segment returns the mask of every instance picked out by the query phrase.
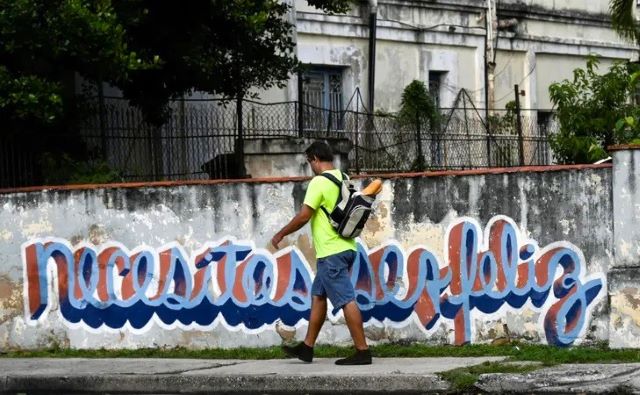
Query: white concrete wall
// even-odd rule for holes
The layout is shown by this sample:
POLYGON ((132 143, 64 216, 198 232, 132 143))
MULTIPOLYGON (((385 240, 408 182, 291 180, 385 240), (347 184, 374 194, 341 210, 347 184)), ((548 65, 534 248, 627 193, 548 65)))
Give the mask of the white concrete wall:
MULTIPOLYGON (((185 184, 170 186, 113 186, 6 193, 0 195, 0 349, 35 349, 57 345, 64 348, 213 347, 268 346, 304 336, 310 301, 309 291, 316 266, 309 226, 285 239, 283 251, 267 249, 270 237, 292 217, 303 202, 307 181, 275 180, 271 182, 185 184)), ((543 172, 401 177, 386 179, 372 216, 359 240, 359 256, 352 273, 370 342, 485 343, 507 336, 525 341, 564 345, 608 340, 607 273, 612 261, 611 169, 604 167, 564 168, 543 172), (568 308, 576 302, 582 305, 575 315, 568 308)), ((319 339, 321 343, 350 344, 349 333, 339 312, 331 312, 319 339)))
MULTIPOLYGON (((553 83, 560 82, 566 79, 572 81, 573 79, 573 71, 577 68, 585 68, 586 64, 586 57, 551 54, 539 54, 537 57, 537 64, 535 72, 538 81, 537 88, 537 108, 546 109, 550 109, 554 106, 549 97, 548 87, 553 83)), ((615 60, 613 59, 600 59, 599 72, 606 73, 615 60)))
POLYGON ((609 0, 591 0, 587 1, 581 0, 564 0, 560 1, 554 0, 502 0, 501 3, 507 5, 512 4, 525 5, 528 7, 533 7, 544 10, 574 12, 577 11, 598 14, 604 14, 608 13, 609 7, 609 0))

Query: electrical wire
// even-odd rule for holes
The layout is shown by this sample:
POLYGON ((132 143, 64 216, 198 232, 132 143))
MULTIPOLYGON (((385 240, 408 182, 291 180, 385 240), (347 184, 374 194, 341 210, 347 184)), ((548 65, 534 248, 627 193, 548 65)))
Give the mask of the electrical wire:
MULTIPOLYGON (((533 67, 529 72, 529 73, 522 78, 516 85, 520 85, 525 79, 531 75, 536 68, 537 64, 533 66, 533 67)), ((499 102, 510 96, 513 93, 510 93, 496 100, 494 100, 494 103, 499 102)))
MULTIPOLYGON (((389 19, 377 19, 380 21, 397 23, 409 27, 418 31, 428 31, 442 26, 453 27, 472 30, 473 29, 487 30, 487 26, 484 27, 480 26, 468 26, 453 24, 441 24, 425 27, 420 27, 399 20, 389 19)), ((494 78, 501 75, 505 72, 507 68, 512 62, 514 54, 513 52, 509 52, 509 58, 507 62, 499 72, 494 74, 494 78)), ((456 93, 460 90, 459 86, 452 85, 444 83, 440 83, 440 86, 444 87, 452 93, 456 93)), ((495 62, 498 50, 499 34, 496 34, 494 38, 493 62, 495 62)), ((485 89, 484 87, 473 90, 467 90, 468 93, 476 93, 485 89)), ((535 69, 535 65, 534 68, 522 79, 520 83, 526 79, 535 69)), ((500 5, 501 0, 497 0, 496 8, 496 12, 500 5)), ((510 95, 509 94, 496 101, 502 100, 510 95)), ((487 15, 484 17, 487 18, 491 16, 487 15)))
POLYGON ((495 78, 501 75, 502 73, 506 71, 507 67, 510 65, 512 61, 514 56, 514 52, 509 52, 509 55, 507 63, 504 66, 499 72, 495 73, 494 74, 494 78, 495 78))

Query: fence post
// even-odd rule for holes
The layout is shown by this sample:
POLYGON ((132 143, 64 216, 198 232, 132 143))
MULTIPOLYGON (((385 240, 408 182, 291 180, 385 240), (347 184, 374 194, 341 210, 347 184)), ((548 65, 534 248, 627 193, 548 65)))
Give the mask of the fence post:
POLYGON ((237 119, 237 136, 235 148, 235 152, 237 160, 237 164, 239 167, 239 174, 242 179, 246 176, 246 171, 244 161, 244 149, 243 126, 243 93, 240 93, 237 99, 236 107, 237 119))
POLYGON ((187 130, 186 107, 185 98, 183 94, 179 102, 179 110, 180 124, 179 128, 180 134, 180 164, 181 168, 180 172, 183 173, 183 176, 189 173, 188 157, 187 152, 187 130))
POLYGON ((514 86, 515 94, 516 116, 516 123, 518 135, 519 157, 519 162, 520 166, 524 166, 525 161, 524 160, 524 152, 523 139, 521 117, 521 113, 519 96, 520 96, 518 83, 514 86))
POLYGON ((303 76, 301 71, 298 71, 298 81, 297 85, 298 93, 298 137, 301 138, 303 137, 304 121, 304 113, 303 80, 303 76))
POLYGON ((152 128, 152 134, 153 138, 152 142, 153 148, 153 159, 154 181, 159 181, 164 179, 163 153, 162 140, 162 126, 155 126, 155 124, 152 128))
POLYGON ((373 112, 371 110, 367 110, 367 118, 365 126, 364 157, 365 171, 369 171, 376 166, 374 166, 376 158, 374 153, 376 152, 374 145, 375 141, 374 137, 375 125, 375 121, 373 112))
POLYGON ((468 117, 467 113, 466 100, 466 96, 463 96, 463 108, 464 112, 465 130, 467 138, 467 150, 468 164, 469 168, 472 168, 471 149, 471 140, 469 134, 468 117))
POLYGON ((355 124, 355 164, 356 174, 360 174, 359 155, 359 95, 357 95, 356 98, 355 124))
POLYGON ((104 91, 103 82, 101 77, 98 82, 98 88, 99 110, 98 108, 99 116, 99 122, 101 141, 101 153, 103 161, 107 161, 107 150, 106 129, 105 110, 106 112, 105 103, 104 91))
POLYGON ((416 170, 420 171, 424 170, 423 156, 422 149, 421 133, 420 122, 420 118, 419 114, 416 113, 416 127, 417 147, 416 170))

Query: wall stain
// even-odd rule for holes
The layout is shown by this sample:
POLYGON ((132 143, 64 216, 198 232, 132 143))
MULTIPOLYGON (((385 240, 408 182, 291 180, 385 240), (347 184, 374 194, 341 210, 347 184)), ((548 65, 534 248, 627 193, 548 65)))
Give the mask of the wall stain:
POLYGON ((258 201, 255 185, 246 185, 249 190, 249 194, 251 207, 251 215, 252 219, 251 224, 252 233, 256 233, 256 227, 259 220, 259 216, 258 201))
POLYGON ((0 314, 0 325, 22 315, 24 310, 23 291, 23 285, 20 283, 12 282, 5 274, 0 277, 0 311, 5 310, 4 314, 0 314))
POLYGON ((11 282, 7 276, 3 275, 1 276, 0 277, 0 300, 7 299, 11 296, 12 291, 13 287, 13 282, 11 282))
POLYGON ((624 296, 626 301, 631 305, 634 310, 637 309, 640 305, 640 295, 638 295, 638 290, 636 289, 630 288, 626 288, 621 291, 624 296))
POLYGON ((70 237, 69 242, 70 240, 71 245, 75 246, 77 245, 84 240, 84 237, 82 235, 78 234, 79 235, 74 235, 70 237))
POLYGON ((109 240, 109 236, 104 227, 98 224, 92 224, 89 228, 88 237, 89 241, 94 245, 100 245, 109 240))
POLYGON ((313 270, 315 271, 317 267, 316 264, 316 257, 315 250, 308 235, 304 234, 299 235, 294 244, 298 248, 313 270))
POLYGON ((281 321, 277 321, 275 326, 275 330, 276 332, 281 338, 285 343, 292 342, 295 338, 296 332, 296 328, 294 327, 287 327, 282 324, 281 321))
POLYGON ((637 307, 640 306, 640 296, 637 289, 629 287, 626 287, 616 293, 611 295, 611 311, 612 323, 616 321, 615 317, 624 321, 624 318, 631 320, 636 327, 640 327, 640 309, 637 307))
POLYGON ((304 199, 308 185, 308 182, 298 182, 293 185, 292 191, 292 197, 294 201, 294 207, 296 211, 303 205, 304 199))

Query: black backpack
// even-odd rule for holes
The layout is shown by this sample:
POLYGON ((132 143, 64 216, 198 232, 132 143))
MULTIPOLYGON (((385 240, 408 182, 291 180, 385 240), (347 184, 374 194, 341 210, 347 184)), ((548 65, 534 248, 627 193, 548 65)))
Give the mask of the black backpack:
POLYGON ((328 173, 322 173, 321 175, 333 182, 339 189, 339 193, 337 201, 333 210, 330 214, 322 205, 321 208, 329 218, 331 224, 340 236, 347 238, 353 238, 359 236, 372 210, 372 205, 376 197, 367 196, 356 190, 345 173, 342 173, 343 180, 339 181, 336 177, 328 173))

